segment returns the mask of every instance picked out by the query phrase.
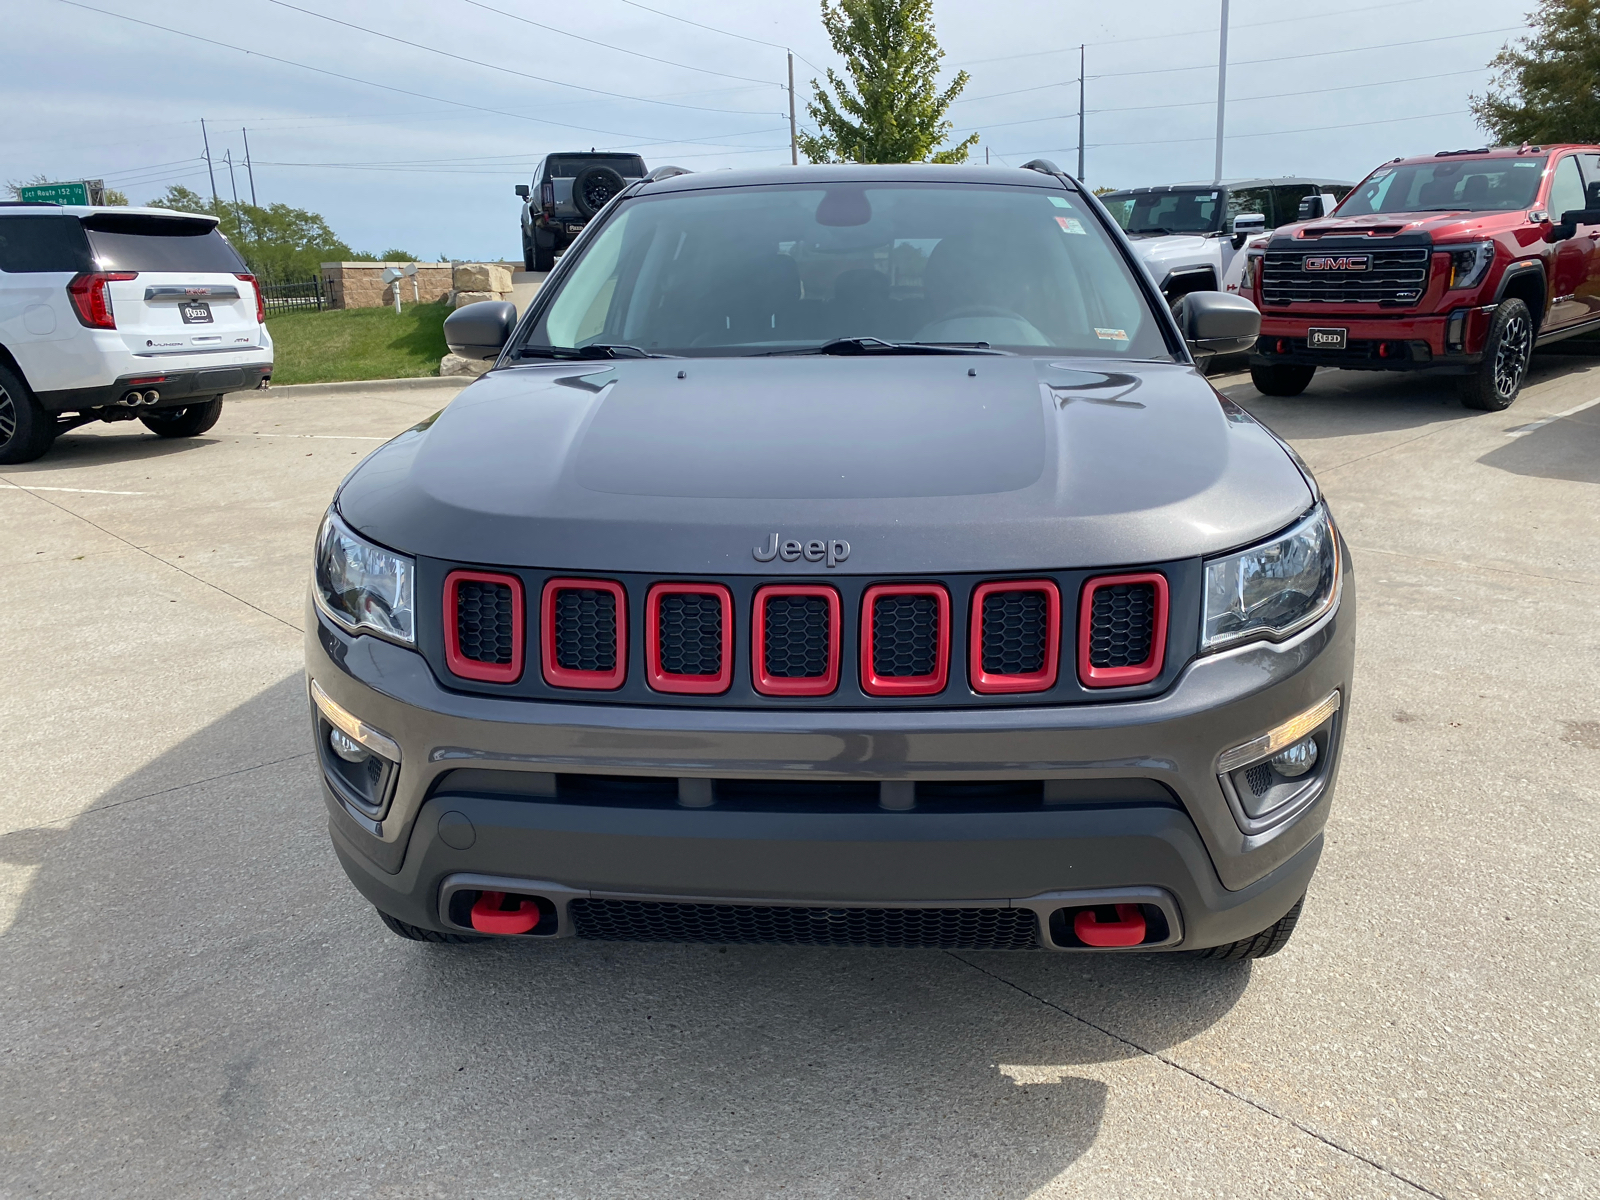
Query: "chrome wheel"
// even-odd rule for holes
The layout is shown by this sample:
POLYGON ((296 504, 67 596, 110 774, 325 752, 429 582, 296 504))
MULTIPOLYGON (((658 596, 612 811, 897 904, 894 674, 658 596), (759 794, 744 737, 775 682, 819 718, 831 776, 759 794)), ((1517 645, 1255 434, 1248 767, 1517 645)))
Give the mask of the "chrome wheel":
POLYGON ((4 387, 0 385, 0 446, 9 443, 16 434, 17 426, 17 412, 15 404, 10 394, 4 387))
POLYGON ((1532 330, 1530 321, 1520 313, 1516 313, 1505 324, 1496 350, 1494 368, 1494 383, 1497 393, 1502 397, 1510 398, 1516 395, 1531 358, 1532 330))

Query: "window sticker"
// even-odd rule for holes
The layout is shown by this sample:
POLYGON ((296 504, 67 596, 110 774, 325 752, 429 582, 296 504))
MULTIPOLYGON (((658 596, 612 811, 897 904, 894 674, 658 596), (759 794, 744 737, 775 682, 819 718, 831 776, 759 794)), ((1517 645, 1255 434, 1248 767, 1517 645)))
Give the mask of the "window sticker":
POLYGON ((1071 208, 1071 204, 1069 200, 1065 198, 1056 196, 1050 196, 1050 202, 1055 206, 1063 208, 1071 208))
POLYGON ((1054 219, 1065 233, 1077 235, 1086 235, 1085 229, 1077 219, 1058 216, 1054 219))
POLYGON ((1129 341, 1128 335, 1124 329, 1095 327, 1095 335, 1101 340, 1125 342, 1129 341))

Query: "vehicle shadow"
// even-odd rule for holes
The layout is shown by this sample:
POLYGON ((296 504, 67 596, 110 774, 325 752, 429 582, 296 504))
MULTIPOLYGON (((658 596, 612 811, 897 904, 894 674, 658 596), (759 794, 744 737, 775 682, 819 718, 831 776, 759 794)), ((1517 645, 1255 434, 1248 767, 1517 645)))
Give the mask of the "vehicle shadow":
POLYGON ((1206 969, 1191 960, 592 943, 437 945, 405 942, 388 933, 344 878, 331 853, 305 729, 303 680, 289 677, 132 774, 75 821, 0 837, 0 859, 29 880, 0 939, 0 1018, 11 1033, 0 1066, 4 1175, 18 1192, 179 1196, 230 1194, 404 1195, 989 1196, 1022 1200, 1070 1167, 1096 1140, 1107 1103, 1103 1064, 1165 1047, 1210 1027, 1236 1004, 1251 975, 1246 965, 1206 969))
POLYGON ((1481 464, 1519 475, 1600 485, 1600 408, 1594 408, 1540 425, 1479 458, 1481 464))
POLYGON ((115 430, 101 426, 88 426, 60 435, 43 458, 30 463, 4 467, 7 474, 14 475, 159 459, 200 449, 221 440, 213 434, 186 438, 164 438, 149 432, 136 423, 119 424, 115 430))

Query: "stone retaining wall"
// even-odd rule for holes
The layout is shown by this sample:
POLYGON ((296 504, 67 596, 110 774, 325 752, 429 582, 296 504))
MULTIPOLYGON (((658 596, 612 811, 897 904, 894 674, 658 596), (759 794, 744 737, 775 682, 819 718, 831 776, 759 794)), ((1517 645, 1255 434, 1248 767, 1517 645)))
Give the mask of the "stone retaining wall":
MULTIPOLYGON (((418 263, 416 275, 398 280, 401 304, 447 302, 452 308, 481 300, 511 300, 513 263, 418 263)), ((384 284, 381 277, 384 269, 408 265, 400 262, 337 262, 321 264, 321 272, 328 308, 356 308, 393 306, 393 285, 384 284)))

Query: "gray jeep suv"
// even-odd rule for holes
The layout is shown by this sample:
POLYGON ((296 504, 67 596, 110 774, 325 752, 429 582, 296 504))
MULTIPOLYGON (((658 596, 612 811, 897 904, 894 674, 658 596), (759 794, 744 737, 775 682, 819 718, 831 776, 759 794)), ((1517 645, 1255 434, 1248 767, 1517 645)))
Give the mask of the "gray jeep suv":
POLYGON ((1278 437, 1208 386, 1194 358, 1249 346, 1260 316, 1240 297, 1201 292, 1170 312, 1101 205, 1047 162, 1025 168, 837 166, 654 176, 628 186, 582 234, 519 322, 510 304, 469 305, 446 323, 453 350, 496 362, 444 410, 376 451, 342 483, 317 539, 306 638, 309 701, 334 847, 349 876, 396 934, 437 943, 484 936, 1128 952, 1186 950, 1227 958, 1267 955, 1289 938, 1323 845, 1351 686, 1354 602, 1348 557, 1315 481, 1278 437))
POLYGON ((523 255, 526 271, 548 272, 586 223, 631 181, 642 178, 646 174, 644 161, 639 155, 592 152, 571 152, 547 155, 535 171, 532 186, 516 184, 515 192, 523 201, 521 218, 523 255))

